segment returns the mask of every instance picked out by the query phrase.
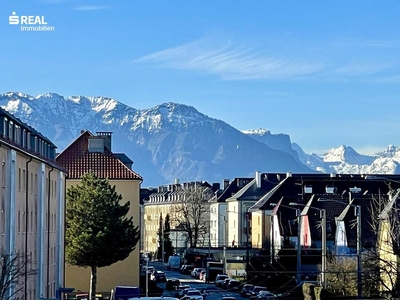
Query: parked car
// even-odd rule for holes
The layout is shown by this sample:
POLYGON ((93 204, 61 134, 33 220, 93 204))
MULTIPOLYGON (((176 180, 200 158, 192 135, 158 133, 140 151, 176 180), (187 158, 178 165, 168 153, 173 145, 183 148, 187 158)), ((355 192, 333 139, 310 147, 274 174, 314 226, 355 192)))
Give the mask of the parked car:
POLYGON ((155 271, 155 268, 152 266, 148 266, 144 265, 141 270, 143 272, 147 271, 146 270, 151 272, 155 271))
POLYGON ((180 298, 184 296, 184 291, 190 289, 191 289, 190 285, 178 285, 180 286, 176 287, 175 297, 178 298, 180 298))
POLYGON ((180 268, 181 258, 179 256, 175 255, 171 256, 169 256, 167 266, 167 270, 179 270, 180 268))
POLYGON ((250 290, 250 299, 256 299, 256 298, 258 295, 260 291, 268 291, 266 287, 260 286, 254 286, 253 289, 250 290))
POLYGON ((171 278, 167 280, 166 285, 166 289, 169 290, 173 290, 177 287, 180 286, 180 280, 176 278, 171 278))
POLYGON ((264 290, 262 291, 260 291, 257 296, 256 299, 269 300, 275 300, 276 297, 272 292, 264 290))
POLYGON ((218 287, 222 287, 222 285, 225 280, 225 279, 229 278, 227 274, 218 274, 216 277, 215 281, 215 285, 218 287))
POLYGON ((193 272, 194 267, 191 265, 183 265, 180 270, 181 273, 184 274, 191 274, 192 270, 193 272))
POLYGON ((254 288, 254 285, 252 284, 245 284, 242 289, 240 294, 241 294, 242 297, 250 297, 251 293, 250 291, 254 288))
POLYGON ((194 300, 203 300, 203 296, 199 290, 195 289, 188 289, 190 290, 185 290, 184 295, 181 299, 194 300))
POLYGON ((227 278, 222 282, 221 287, 223 289, 227 289, 227 286, 229 282, 231 279, 232 278, 227 278))
POLYGON ((227 287, 227 289, 230 290, 238 290, 241 284, 241 282, 237 280, 233 279, 232 279, 228 282, 227 287))
POLYGON ((199 278, 200 273, 202 270, 206 270, 203 268, 194 268, 192 272, 191 271, 191 276, 195 278, 199 278))
POLYGON ((166 276, 164 272, 155 270, 151 274, 150 279, 157 282, 165 282, 167 281, 166 276))

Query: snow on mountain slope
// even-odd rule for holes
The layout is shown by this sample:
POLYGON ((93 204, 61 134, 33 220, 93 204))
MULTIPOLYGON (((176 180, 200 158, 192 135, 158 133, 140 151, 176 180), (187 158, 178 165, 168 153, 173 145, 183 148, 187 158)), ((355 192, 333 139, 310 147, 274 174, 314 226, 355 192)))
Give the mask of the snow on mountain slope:
MULTIPOLYGON (((47 93, 34 97, 20 93, 8 93, 0 95, 0 106, 6 109, 50 139, 61 151, 79 136, 81 130, 86 129, 94 133, 98 131, 113 131, 112 146, 114 152, 125 152, 134 162, 134 170, 143 176, 147 185, 155 185, 172 182, 176 177, 183 181, 202 180, 219 181, 223 178, 232 178, 240 176, 253 176, 256 170, 275 172, 314 172, 299 161, 297 157, 284 151, 274 149, 244 134, 222 121, 210 118, 190 106, 174 103, 164 103, 148 109, 139 110, 107 97, 90 97, 78 96, 66 97, 53 93, 47 93)), ((290 137, 287 143, 286 147, 290 149, 290 137)))
POLYGON ((387 149, 383 151, 369 155, 362 155, 358 153, 351 147, 343 145, 337 148, 333 148, 329 151, 320 157, 314 153, 306 154, 297 143, 292 143, 289 151, 287 144, 290 140, 289 136, 282 134, 271 134, 267 129, 248 130, 242 132, 264 143, 275 149, 279 149, 297 157, 303 164, 316 171, 327 173, 344 173, 348 174, 352 173, 359 174, 389 174, 400 173, 400 147, 389 145, 387 149), (282 136, 285 136, 286 141, 282 142, 282 136))

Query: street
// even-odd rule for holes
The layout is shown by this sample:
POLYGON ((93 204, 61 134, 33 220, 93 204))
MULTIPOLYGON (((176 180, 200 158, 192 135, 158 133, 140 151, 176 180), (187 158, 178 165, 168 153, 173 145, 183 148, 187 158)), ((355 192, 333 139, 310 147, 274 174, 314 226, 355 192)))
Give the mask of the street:
MULTIPOLYGON (((195 279, 189 275, 182 274, 178 271, 167 270, 165 264, 161 262, 150 262, 149 265, 154 266, 156 270, 165 272, 167 279, 172 278, 178 278, 182 284, 186 285, 190 285, 190 287, 195 288, 201 291, 201 290, 205 289, 207 292, 206 300, 221 299, 228 296, 233 297, 239 300, 244 299, 249 299, 241 297, 239 293, 225 290, 216 287, 214 283, 207 283, 198 279, 195 279)), ((170 290, 166 290, 166 283, 159 283, 157 284, 165 290, 163 296, 175 297, 175 291, 170 290)))

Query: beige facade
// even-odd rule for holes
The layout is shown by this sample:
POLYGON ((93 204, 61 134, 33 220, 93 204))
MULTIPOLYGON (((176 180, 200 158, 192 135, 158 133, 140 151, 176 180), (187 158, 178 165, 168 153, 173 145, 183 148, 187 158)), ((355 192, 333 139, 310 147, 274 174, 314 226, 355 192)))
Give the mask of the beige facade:
MULTIPOLYGON (((140 227, 141 213, 140 198, 140 186, 143 179, 131 169, 133 162, 122 153, 113 153, 111 150, 111 143, 112 133, 108 132, 98 132, 96 136, 88 131, 82 131, 80 136, 69 146, 57 156, 57 162, 68 171, 68 176, 66 180, 66 191, 69 187, 80 184, 80 179, 85 173, 92 172, 99 178, 107 178, 112 186, 116 186, 116 192, 122 196, 122 203, 130 202, 130 209, 127 217, 132 216, 134 225, 140 227)), ((101 293, 109 293, 116 285, 122 285, 139 286, 140 280, 140 241, 138 241, 136 247, 125 260, 117 262, 108 267, 98 268, 97 273, 97 281, 96 292, 101 293)), ((90 268, 77 267, 65 264, 65 278, 66 286, 73 288, 78 292, 88 292, 90 285, 90 268)))
MULTIPOLYGON (((182 231, 175 230, 181 218, 182 211, 186 209, 190 211, 193 209, 190 204, 190 198, 193 197, 205 202, 197 207, 202 211, 198 213, 204 218, 204 222, 209 222, 210 213, 208 200, 209 201, 214 193, 211 186, 206 182, 188 182, 181 184, 177 183, 166 186, 160 186, 157 193, 151 194, 144 204, 144 246, 144 252, 155 253, 158 249, 158 231, 160 227, 160 217, 164 217, 168 214, 170 215, 171 241, 174 246, 179 245, 183 248, 186 248, 188 243, 182 231)), ((197 243, 200 246, 208 245, 209 241, 209 236, 207 232, 207 236, 199 236, 197 243)))
MULTIPOLYGON (((120 261, 110 266, 101 268, 98 269, 97 292, 110 292, 112 288, 118 285, 130 285, 137 286, 139 285, 140 263, 139 252, 140 254, 140 245, 138 241, 135 249, 124 261, 120 261)), ((109 180, 110 185, 115 186, 118 194, 121 194, 122 198, 121 204, 125 203, 129 200, 130 204, 130 210, 127 216, 132 216, 134 221, 134 226, 140 226, 139 192, 140 190, 140 181, 124 180, 109 180)), ((90 279, 90 268, 83 268, 66 264, 65 271, 65 278, 67 286, 75 288, 75 290, 85 292, 89 291, 90 279)), ((81 182, 78 180, 69 180, 68 178, 66 189, 81 182)))
MULTIPOLYGON (((145 223, 144 230, 144 252, 156 253, 158 246, 158 235, 157 233, 159 229, 160 225, 160 216, 166 217, 167 214, 171 214, 173 210, 173 205, 166 203, 149 203, 144 206, 144 219, 145 223)), ((177 223, 171 222, 170 227, 174 228, 177 223)))
POLYGON ((265 247, 265 243, 263 243, 264 237, 267 235, 265 226, 266 224, 265 215, 262 211, 258 211, 256 212, 252 212, 251 222, 252 234, 251 241, 252 239, 252 248, 259 249, 265 247))
POLYGON ((0 241, 3 253, 14 256, 18 254, 20 258, 18 264, 29 272, 21 276, 18 284, 8 292, 12 294, 16 289, 20 289, 17 297, 31 300, 41 298, 56 298, 58 289, 64 287, 64 216, 65 194, 65 171, 56 165, 54 158, 55 154, 55 146, 39 133, 0 109, 1 124, 0 129, 0 155, 1 167, 0 180, 1 184, 0 197, 1 212, 0 217, 0 241))

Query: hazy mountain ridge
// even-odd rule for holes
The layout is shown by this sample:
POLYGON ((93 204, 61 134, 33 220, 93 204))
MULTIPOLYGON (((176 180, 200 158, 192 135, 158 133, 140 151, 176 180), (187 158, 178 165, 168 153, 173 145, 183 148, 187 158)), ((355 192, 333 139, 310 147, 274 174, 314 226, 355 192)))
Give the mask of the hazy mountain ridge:
POLYGON ((298 157, 281 150, 272 148, 244 134, 221 120, 213 119, 199 112, 193 107, 175 103, 163 103, 152 108, 139 110, 107 97, 94 97, 74 96, 66 98, 54 93, 46 93, 35 97, 20 93, 8 93, 0 95, 0 105, 11 113, 49 138, 61 151, 79 136, 81 130, 86 129, 94 133, 98 131, 113 131, 113 152, 125 152, 134 162, 134 169, 145 178, 145 185, 154 185, 172 182, 176 177, 182 181, 197 180, 220 181, 224 178, 232 178, 240 176, 253 176, 256 170, 275 172, 314 172, 299 161, 298 157))

